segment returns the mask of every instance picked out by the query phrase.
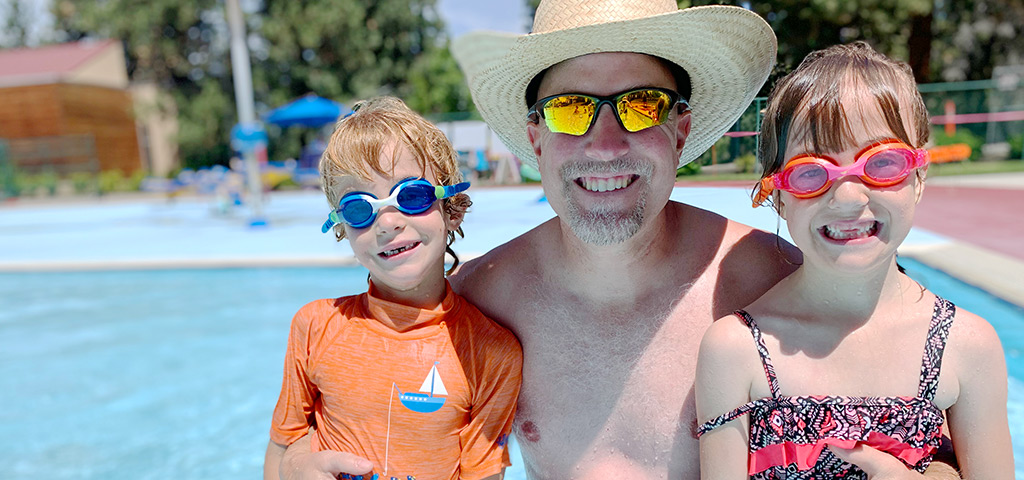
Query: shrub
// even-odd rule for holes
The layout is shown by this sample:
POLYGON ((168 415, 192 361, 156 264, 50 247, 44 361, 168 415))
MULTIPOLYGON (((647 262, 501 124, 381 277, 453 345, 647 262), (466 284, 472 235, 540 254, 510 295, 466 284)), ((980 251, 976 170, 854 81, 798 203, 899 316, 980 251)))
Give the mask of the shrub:
POLYGON ((972 150, 970 160, 974 161, 981 157, 981 146, 985 143, 983 138, 964 128, 958 128, 953 136, 946 135, 944 129, 940 128, 935 128, 932 137, 934 145, 947 145, 961 143, 967 144, 972 150))
POLYGON ((681 167, 677 171, 677 176, 687 176, 696 175, 700 173, 701 168, 699 160, 695 160, 681 167))
POLYGON ((738 172, 744 173, 748 173, 753 172, 757 163, 756 155, 749 153, 747 154, 741 155, 734 160, 738 172))

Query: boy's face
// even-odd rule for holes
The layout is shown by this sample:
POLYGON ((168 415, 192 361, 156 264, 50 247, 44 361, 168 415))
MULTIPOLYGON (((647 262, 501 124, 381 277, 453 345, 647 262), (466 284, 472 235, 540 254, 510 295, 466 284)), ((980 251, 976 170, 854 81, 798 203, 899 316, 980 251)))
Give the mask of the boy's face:
MULTIPOLYGON (((435 201, 427 211, 413 215, 403 213, 393 206, 385 206, 379 210, 373 223, 365 228, 355 228, 346 224, 344 228, 355 257, 369 272, 377 292, 383 299, 414 306, 433 306, 422 304, 423 299, 436 298, 444 293, 444 256, 448 231, 457 229, 459 221, 444 215, 441 201, 435 201)), ((384 170, 391 170, 391 175, 372 174, 370 182, 349 176, 341 180, 341 195, 356 191, 369 193, 380 199, 387 198, 395 185, 405 179, 423 177, 436 185, 436 174, 431 170, 423 172, 407 148, 393 149, 383 148, 380 163, 384 170), (394 151, 398 158, 390 158, 394 151)))

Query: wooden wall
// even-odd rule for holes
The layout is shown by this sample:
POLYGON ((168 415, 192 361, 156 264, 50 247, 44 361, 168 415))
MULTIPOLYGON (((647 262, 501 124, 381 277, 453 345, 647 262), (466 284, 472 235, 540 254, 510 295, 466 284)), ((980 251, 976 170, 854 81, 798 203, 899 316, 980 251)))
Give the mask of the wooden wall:
POLYGON ((96 156, 101 170, 119 169, 127 175, 142 168, 131 96, 127 91, 96 86, 65 84, 50 84, 36 86, 0 88, 0 138, 22 139, 36 137, 75 135, 91 135, 94 140, 96 156))

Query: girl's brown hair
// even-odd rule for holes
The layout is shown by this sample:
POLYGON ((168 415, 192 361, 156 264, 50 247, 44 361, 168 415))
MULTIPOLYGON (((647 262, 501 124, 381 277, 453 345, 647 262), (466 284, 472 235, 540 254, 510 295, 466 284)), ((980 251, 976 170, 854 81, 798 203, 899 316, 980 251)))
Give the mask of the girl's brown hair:
MULTIPOLYGON (((347 176, 369 181, 373 172, 386 176, 394 173, 384 169, 380 161, 385 149, 391 148, 391 158, 397 158, 402 149, 407 149, 418 162, 423 176, 430 170, 434 172, 438 185, 453 185, 463 180, 458 167, 458 154, 441 130, 413 111, 399 98, 383 96, 357 103, 352 114, 338 121, 319 164, 322 188, 332 209, 337 207, 343 193, 340 180, 347 176)), ((461 218, 472 203, 466 193, 460 193, 443 201, 443 211, 447 217, 461 218)), ((457 236, 464 237, 461 226, 454 231, 448 231, 446 252, 455 260, 450 272, 460 263, 451 246, 457 236)), ((334 226, 335 237, 340 242, 345 236, 344 224, 334 226)))

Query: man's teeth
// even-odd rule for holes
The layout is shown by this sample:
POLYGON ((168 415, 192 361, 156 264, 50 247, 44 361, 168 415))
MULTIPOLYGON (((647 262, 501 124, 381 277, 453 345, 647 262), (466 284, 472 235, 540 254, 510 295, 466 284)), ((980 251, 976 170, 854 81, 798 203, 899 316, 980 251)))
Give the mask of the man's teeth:
POLYGON ((846 240, 865 237, 877 233, 878 222, 871 222, 858 226, 851 226, 835 227, 828 225, 824 226, 823 230, 826 236, 832 239, 839 240, 846 240))
POLYGON ((581 179, 582 186, 589 191, 598 192, 603 192, 616 190, 624 188, 632 183, 632 176, 619 176, 612 178, 591 178, 585 177, 581 179))
POLYGON ((383 251, 381 254, 382 256, 387 257, 393 256, 410 249, 418 244, 411 244, 405 246, 390 250, 383 251))

